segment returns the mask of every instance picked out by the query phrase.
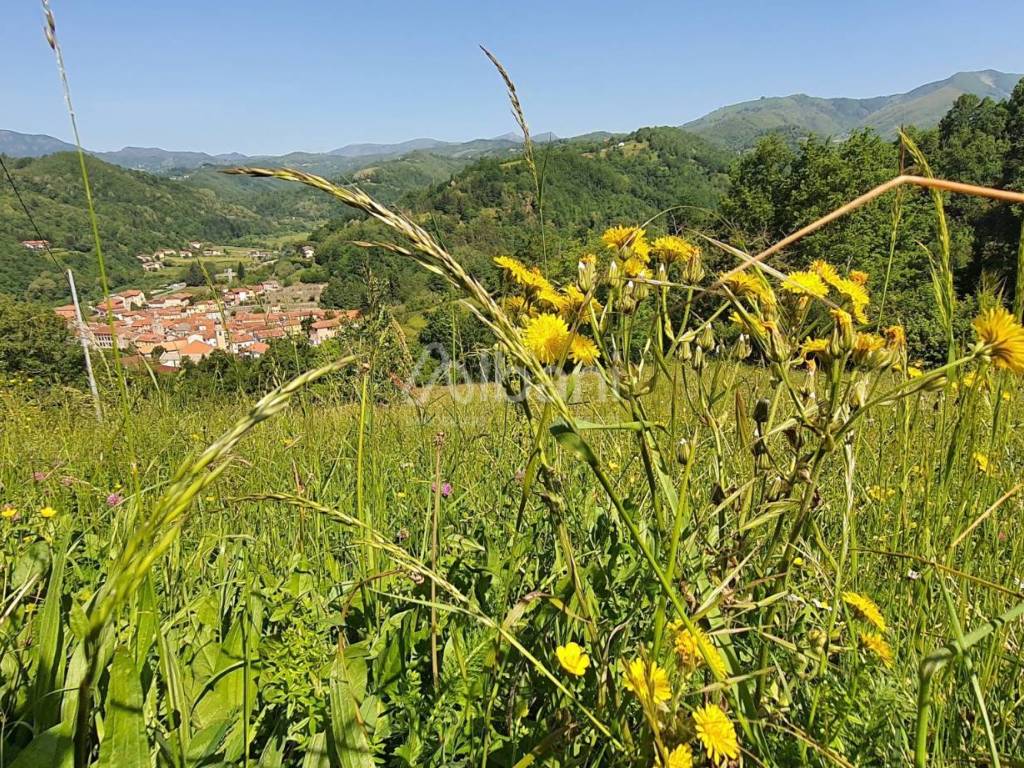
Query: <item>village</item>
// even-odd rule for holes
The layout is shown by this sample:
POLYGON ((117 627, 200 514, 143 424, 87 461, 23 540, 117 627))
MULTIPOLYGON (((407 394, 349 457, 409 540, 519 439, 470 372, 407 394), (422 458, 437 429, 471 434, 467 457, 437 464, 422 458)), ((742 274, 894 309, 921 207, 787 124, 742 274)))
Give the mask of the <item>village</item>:
POLYGON ((317 346, 336 336, 343 325, 360 321, 359 310, 326 310, 316 307, 283 308, 280 298, 282 287, 276 280, 261 283, 225 288, 213 297, 183 290, 184 284, 176 285, 177 290, 149 296, 139 289, 122 290, 88 310, 83 307, 81 325, 75 304, 63 305, 55 310, 90 347, 102 350, 116 348, 128 354, 127 360, 167 370, 177 370, 187 361, 197 363, 218 350, 234 355, 253 358, 264 354, 273 340, 289 337, 306 339, 312 345, 317 346))

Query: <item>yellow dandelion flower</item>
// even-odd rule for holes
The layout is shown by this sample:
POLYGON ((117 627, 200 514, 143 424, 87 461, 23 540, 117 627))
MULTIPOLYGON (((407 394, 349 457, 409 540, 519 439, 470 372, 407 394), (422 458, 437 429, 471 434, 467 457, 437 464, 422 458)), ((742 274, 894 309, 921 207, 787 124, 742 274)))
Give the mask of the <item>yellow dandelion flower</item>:
POLYGON ((564 312, 568 305, 567 299, 561 294, 556 291, 553 287, 548 286, 539 289, 537 293, 537 300, 546 305, 555 311, 560 313, 564 312))
POLYGON ((795 271, 786 276, 782 284, 782 288, 789 293, 797 295, 809 296, 817 298, 824 298, 828 292, 828 287, 817 273, 809 271, 795 271))
POLYGON ((876 334, 868 333, 855 333, 853 348, 855 354, 865 355, 871 352, 879 350, 885 347, 886 343, 884 339, 876 334))
POLYGON ((0 517, 7 519, 11 519, 17 516, 18 512, 16 508, 10 505, 5 505, 0 511, 0 517))
POLYGON ((807 338, 802 342, 800 347, 801 355, 806 357, 825 354, 829 347, 830 343, 828 339, 820 338, 807 338))
POLYGON ((700 253, 700 248, 681 237, 670 235, 657 237, 653 243, 653 251, 664 263, 681 263, 689 260, 700 253))
POLYGON ((864 310, 869 304, 870 299, 866 288, 862 285, 847 279, 839 279, 833 286, 842 296, 848 300, 852 308, 854 317, 861 323, 867 322, 866 314, 864 310))
POLYGON ((592 308, 598 315, 603 308, 600 302, 592 298, 588 299, 584 292, 574 284, 569 284, 563 291, 564 306, 561 311, 562 316, 568 321, 573 320, 582 313, 585 308, 592 308))
POLYGON ((57 510, 50 506, 45 506, 39 511, 39 515, 44 518, 51 518, 57 515, 57 510))
POLYGON ((526 267, 521 262, 514 258, 507 256, 497 256, 493 258, 493 262, 498 266, 510 273, 513 274, 521 270, 526 272, 526 267))
POLYGON ((884 632, 886 629, 886 622, 880 610, 875 602, 867 597, 855 592, 848 591, 843 593, 842 597, 844 601, 859 617, 873 625, 880 631, 884 632))
POLYGON ((517 317, 527 312, 528 309, 526 300, 522 296, 512 295, 504 298, 502 304, 506 312, 514 317, 517 317))
POLYGON ((523 284, 529 281, 530 270, 523 263, 516 259, 508 256, 498 256, 493 259, 494 263, 505 271, 516 283, 523 284))
POLYGON ((879 633, 871 632, 862 632, 860 635, 860 644, 877 657, 887 666, 891 666, 894 658, 892 650, 889 644, 879 633))
POLYGON ((738 297, 752 297, 760 300, 764 300, 770 291, 759 278, 747 271, 734 273, 725 278, 723 283, 738 297))
POLYGON ((523 335, 524 341, 526 345, 542 364, 549 364, 561 360, 563 354, 569 341, 569 332, 565 321, 559 316, 547 312, 527 320, 523 335))
POLYGON ((923 376, 923 371, 920 367, 914 366, 908 366, 907 370, 907 374, 908 378, 912 379, 917 378, 923 376))
POLYGON ((522 283, 526 287, 538 291, 554 291, 553 287, 536 266, 527 271, 522 283))
POLYGON ((1003 391, 1001 394, 1001 399, 1005 402, 1010 402, 1011 398, 1010 392, 1008 391, 1003 391))
POLYGON ((648 663, 639 657, 627 663, 623 660, 623 686, 643 701, 647 702, 660 703, 670 700, 672 695, 671 689, 666 671, 654 661, 648 663))
POLYGON ((665 768, 692 768, 693 764, 693 752, 689 745, 684 744, 678 746, 669 753, 667 760, 664 764, 665 768))
POLYGON ((570 284, 563 289, 563 296, 567 306, 573 309, 578 309, 582 307, 586 299, 585 295, 575 284, 570 284))
POLYGON ((817 273, 823 281, 833 288, 849 301, 854 317, 861 323, 867 323, 867 318, 865 310, 869 304, 869 295, 865 285, 867 278, 866 273, 851 273, 850 279, 841 277, 833 266, 823 260, 817 260, 811 264, 810 271, 817 273), (863 276, 863 281, 854 278, 855 274, 859 277, 863 276))
POLYGON ((640 240, 645 238, 645 229, 638 227, 616 226, 608 229, 603 233, 601 239, 608 248, 614 250, 621 250, 627 247, 632 247, 640 240))
POLYGON ((717 765, 721 766, 729 759, 738 759, 740 751, 734 726, 722 709, 716 705, 709 704, 694 711, 693 718, 696 734, 703 745, 709 759, 717 765))
POLYGON ((573 334, 570 344, 569 354, 573 362, 588 365, 593 364, 600 356, 600 352, 595 342, 584 336, 577 334, 573 334))
POLYGON ((972 456, 977 470, 984 474, 991 474, 991 470, 992 468, 990 460, 986 453, 978 452, 974 452, 972 456))
POLYGON ((634 239, 631 245, 631 250, 634 256, 638 257, 647 262, 649 262, 651 245, 650 244, 642 233, 634 239))
POLYGON ((573 641, 566 644, 558 646, 555 652, 559 662, 565 671, 574 676, 582 676, 586 671, 590 664, 590 657, 582 647, 573 641))
POLYGON ((869 274, 866 272, 858 270, 851 270, 849 274, 849 279, 854 282, 860 285, 866 285, 869 279, 869 274))
POLYGON ((538 291, 553 289, 550 283, 536 267, 530 268, 514 258, 506 256, 498 256, 493 259, 494 263, 503 269, 514 282, 522 286, 538 291))
POLYGON ((643 259, 634 255, 627 259, 622 265, 624 275, 628 278, 638 278, 651 279, 651 271, 647 269, 647 262, 643 259))
POLYGON ((706 633, 698 627, 695 627, 696 632, 692 633, 682 625, 682 621, 676 621, 671 624, 669 628, 674 634, 674 648, 681 661, 689 670, 693 670, 701 666, 705 661, 705 655, 710 662, 709 665, 716 677, 724 677, 726 673, 726 665, 714 644, 706 633))
POLYGON ((990 355, 996 367, 1008 369, 1016 373, 1024 373, 1024 329, 1012 314, 1000 306, 983 311, 972 323, 979 340, 984 346, 986 354, 990 355))
POLYGON ((898 349, 902 349, 906 347, 906 335, 903 326, 899 325, 893 325, 886 328, 883 332, 888 346, 898 349))
POLYGON ((816 273, 827 283, 831 285, 840 280, 841 278, 836 269, 830 264, 823 260, 815 260, 810 266, 810 270, 816 273))

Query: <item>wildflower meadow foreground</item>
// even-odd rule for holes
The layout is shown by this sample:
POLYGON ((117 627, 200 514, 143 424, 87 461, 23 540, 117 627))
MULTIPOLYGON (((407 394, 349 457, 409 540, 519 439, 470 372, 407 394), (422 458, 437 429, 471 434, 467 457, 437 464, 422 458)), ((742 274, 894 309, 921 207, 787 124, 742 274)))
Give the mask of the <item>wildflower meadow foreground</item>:
POLYGON ((392 228, 394 240, 374 245, 416 262, 456 287, 508 361, 497 392, 467 401, 444 389, 384 404, 372 359, 336 359, 285 384, 251 406, 219 398, 183 411, 164 393, 112 395, 102 424, 79 395, 32 397, 15 382, 0 392, 3 584, 0 619, 0 766, 586 766, 1019 765, 1024 749, 1021 643, 1024 608, 1019 377, 1024 371, 1020 296, 982 295, 971 329, 958 328, 940 194, 936 196, 937 245, 929 257, 946 345, 945 360, 926 364, 909 358, 905 329, 875 307, 886 278, 819 260, 792 271, 697 233, 663 232, 658 222, 611 227, 568 281, 497 253, 501 290, 489 291, 419 224, 356 191, 295 171, 241 169, 237 172, 310 184, 392 228))

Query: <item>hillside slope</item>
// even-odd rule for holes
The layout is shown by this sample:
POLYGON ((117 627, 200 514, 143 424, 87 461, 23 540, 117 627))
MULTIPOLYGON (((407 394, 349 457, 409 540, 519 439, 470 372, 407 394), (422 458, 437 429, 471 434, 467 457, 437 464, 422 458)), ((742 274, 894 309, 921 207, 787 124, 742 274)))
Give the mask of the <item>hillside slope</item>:
MULTIPOLYGON (((537 147, 537 165, 543 175, 543 199, 538 199, 531 172, 521 157, 480 159, 442 182, 401 196, 394 204, 409 213, 458 256, 465 267, 491 284, 494 275, 493 256, 503 253, 514 255, 531 264, 549 260, 550 275, 575 269, 576 256, 584 250, 602 247, 594 239, 607 225, 656 219, 655 230, 668 226, 705 224, 725 190, 732 153, 677 128, 645 128, 625 136, 589 142, 562 141, 537 147)), ((325 299, 345 307, 358 306, 365 298, 368 271, 384 289, 383 299, 402 305, 401 319, 412 327, 419 325, 444 301, 444 288, 407 259, 353 245, 353 241, 389 240, 391 235, 373 221, 333 221, 312 236, 318 242, 317 259, 331 277, 325 299)), ((374 172, 359 184, 373 193, 374 172)))
POLYGON ((825 136, 843 136, 858 128, 870 127, 885 137, 893 137, 900 125, 915 125, 922 128, 934 127, 959 95, 968 93, 1000 100, 1008 98, 1015 85, 1024 75, 985 70, 977 72, 960 72, 946 79, 923 85, 906 93, 862 99, 814 97, 802 94, 779 97, 766 97, 723 107, 687 124, 682 127, 732 149, 751 146, 761 135, 776 131, 801 134, 813 133, 825 136))
MULTIPOLYGON (((247 207, 223 201, 213 192, 147 174, 125 170, 90 157, 87 162, 99 223, 100 233, 112 285, 119 285, 142 274, 135 254, 163 247, 176 247, 193 238, 224 243, 240 236, 271 232, 277 223, 247 207)), ((88 294, 96 291, 98 275, 77 156, 67 152, 36 159, 22 159, 9 163, 10 170, 42 237, 50 241, 59 261, 77 270, 81 289, 88 294)), ((51 301, 66 295, 60 269, 46 253, 27 250, 20 242, 38 238, 6 178, 0 181, 0 291, 51 301)))

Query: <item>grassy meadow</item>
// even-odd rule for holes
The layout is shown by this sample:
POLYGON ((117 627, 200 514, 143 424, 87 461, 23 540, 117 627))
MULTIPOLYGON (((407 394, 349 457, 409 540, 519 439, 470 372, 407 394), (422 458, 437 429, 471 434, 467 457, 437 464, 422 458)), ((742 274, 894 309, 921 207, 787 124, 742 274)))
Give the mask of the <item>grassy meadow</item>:
MULTIPOLYGON (((534 433, 515 406, 486 394, 461 392, 467 403, 440 393, 426 405, 333 405, 303 396, 241 440, 220 477, 197 493, 177 535, 100 633, 94 701, 98 755, 163 765, 369 765, 368 756, 389 765, 654 765, 658 743, 693 738, 688 713, 712 701, 740 720, 728 678, 761 683, 760 700, 737 738, 748 763, 756 765, 897 765, 913 760, 920 664, 938 649, 1020 603, 1024 573, 1019 503, 1008 500, 983 517, 1020 476, 1020 403, 1006 374, 975 376, 970 385, 924 394, 872 413, 841 453, 823 462, 815 487, 813 522, 794 546, 791 569, 782 578, 762 565, 773 530, 800 512, 784 502, 766 502, 773 475, 751 451, 754 409, 776 389, 756 365, 710 363, 699 379, 682 367, 675 392, 662 388, 639 401, 676 441, 685 437, 685 455, 664 458, 684 512, 660 522, 636 434, 630 430, 591 431, 610 480, 660 564, 675 542, 678 570, 670 581, 690 617, 712 639, 712 652, 741 665, 718 683, 709 666, 658 631, 665 595, 600 484, 573 452, 547 452, 544 465, 559 495, 527 485, 534 433), (648 723, 643 701, 622 687, 621 663, 647 657, 668 671, 673 696, 648 723), (876 629, 840 598, 848 590, 869 597, 882 609, 891 660, 862 647, 859 637, 876 629), (591 664, 578 678, 561 666, 555 649, 572 641, 587 649, 591 664)), ((33 732, 57 732, 75 713, 84 626, 134 529, 167 492, 176 467, 190 463, 247 411, 243 403, 217 402, 184 410, 156 400, 98 425, 84 403, 31 405, 12 389, 3 394, 0 483, 17 516, 4 515, 3 764, 50 765, 10 755, 33 732)), ((983 639, 932 684, 928 743, 934 765, 957 765, 987 760, 985 726, 971 680, 980 685, 993 735, 1004 760, 1024 752, 1019 626, 1009 623, 983 639)), ((578 420, 605 426, 623 421, 621 404, 591 398, 584 386, 569 407, 578 420)), ((771 463, 785 450, 781 433, 770 442, 771 463)), ((776 401, 768 433, 788 409, 776 401)))
MULTIPOLYGON (((1024 766, 1022 463, 1023 279, 1014 298, 979 290, 971 329, 960 328, 945 199, 961 189, 934 179, 913 141, 904 135, 910 184, 932 190, 935 235, 926 252, 944 361, 926 366, 911 358, 905 329, 882 311, 889 278, 817 259, 802 269, 779 272, 770 259, 782 245, 753 254, 693 231, 662 232, 664 221, 626 222, 598 234, 601 251, 582 255, 572 278, 557 281, 514 257, 492 254, 502 287, 492 292, 422 226, 354 189, 297 171, 243 168, 234 173, 310 185, 375 221, 391 239, 359 243, 418 264, 454 290, 485 328, 504 364, 492 386, 411 388, 386 367, 385 355, 345 356, 286 381, 257 401, 218 395, 189 403, 170 383, 123 377, 115 352, 103 372, 101 419, 86 393, 6 379, 0 391, 0 763, 3 768, 168 767, 577 766, 1024 766), (711 253, 735 266, 712 270, 711 253)), ((513 84, 495 58, 526 139, 522 157, 541 199, 541 178, 513 84)), ((1013 203, 1024 197, 975 186, 967 194, 1013 203)), ((899 196, 892 206, 890 267, 901 219, 899 196)))

